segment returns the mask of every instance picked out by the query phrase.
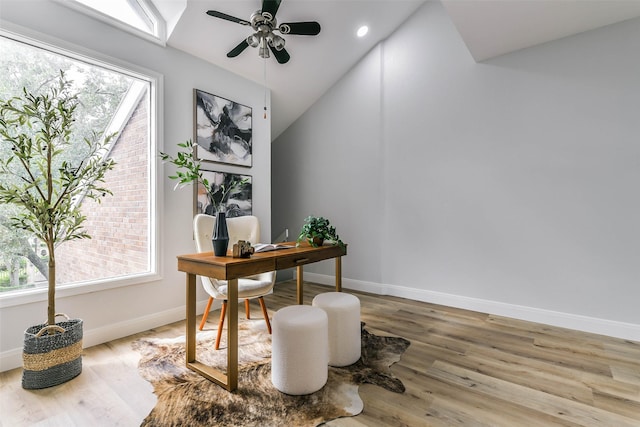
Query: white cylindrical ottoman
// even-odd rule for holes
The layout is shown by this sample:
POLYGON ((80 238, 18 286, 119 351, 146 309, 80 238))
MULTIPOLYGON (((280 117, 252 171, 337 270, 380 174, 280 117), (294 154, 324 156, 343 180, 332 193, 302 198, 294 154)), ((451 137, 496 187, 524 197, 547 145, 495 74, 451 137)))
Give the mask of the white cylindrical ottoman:
POLYGON ((308 394, 318 391, 326 384, 328 376, 328 319, 324 310, 310 306, 296 305, 286 307, 277 311, 273 317, 272 324, 273 331, 272 338, 272 365, 271 376, 273 385, 281 392, 292 395, 301 395, 308 394))
POLYGON ((358 298, 351 294, 340 292, 327 292, 315 296, 311 305, 322 309, 328 314, 329 345, 329 365, 337 367, 348 366, 358 361, 361 356, 361 335, 360 312, 360 302, 358 298))

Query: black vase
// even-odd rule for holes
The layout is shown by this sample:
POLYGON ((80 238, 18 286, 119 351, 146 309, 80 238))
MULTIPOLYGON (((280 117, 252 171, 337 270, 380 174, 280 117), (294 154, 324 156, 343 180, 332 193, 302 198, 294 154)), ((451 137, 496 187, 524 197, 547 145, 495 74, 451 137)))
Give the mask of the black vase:
POLYGON ((226 256, 229 242, 229 237, 226 219, 226 213, 225 209, 221 207, 217 212, 216 219, 214 227, 212 240, 214 253, 215 256, 226 256))

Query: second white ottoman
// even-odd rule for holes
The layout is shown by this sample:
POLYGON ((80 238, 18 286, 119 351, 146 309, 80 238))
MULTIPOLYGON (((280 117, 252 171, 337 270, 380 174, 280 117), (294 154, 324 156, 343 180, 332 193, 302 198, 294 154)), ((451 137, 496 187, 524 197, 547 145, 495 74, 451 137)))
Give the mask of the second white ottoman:
POLYGON ((272 364, 271 377, 273 385, 281 392, 292 395, 301 395, 313 393, 319 390, 326 384, 328 377, 328 321, 326 313, 322 309, 310 306, 297 305, 285 307, 277 311, 273 317, 272 324, 273 329, 272 340, 272 364))
POLYGON ((311 305, 325 310, 328 316, 329 344, 329 365, 337 367, 348 366, 358 361, 361 356, 361 335, 360 312, 360 300, 354 295, 341 292, 327 292, 315 296, 311 305))

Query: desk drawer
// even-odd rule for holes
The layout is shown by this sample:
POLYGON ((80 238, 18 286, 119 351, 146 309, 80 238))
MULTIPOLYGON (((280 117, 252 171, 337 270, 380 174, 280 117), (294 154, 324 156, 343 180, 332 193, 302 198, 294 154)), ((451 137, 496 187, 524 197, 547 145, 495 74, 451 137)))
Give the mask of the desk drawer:
POLYGON ((291 268, 328 259, 334 258, 345 254, 343 250, 340 247, 336 246, 320 250, 314 250, 302 251, 283 256, 279 256, 276 261, 277 268, 278 270, 291 268))

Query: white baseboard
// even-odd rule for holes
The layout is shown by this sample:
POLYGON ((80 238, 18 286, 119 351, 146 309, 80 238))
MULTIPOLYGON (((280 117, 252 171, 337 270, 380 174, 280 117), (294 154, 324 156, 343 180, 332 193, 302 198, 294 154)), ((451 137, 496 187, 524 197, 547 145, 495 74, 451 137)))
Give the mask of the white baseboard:
MULTIPOLYGON (((381 295, 388 295, 453 307, 465 309, 560 327, 635 341, 640 341, 640 325, 585 316, 499 302, 400 286, 375 283, 342 278, 343 289, 351 289, 381 295)), ((305 281, 334 286, 335 282, 335 276, 305 272, 305 281)))
MULTIPOLYGON (((83 347, 86 348, 145 331, 185 319, 186 306, 179 307, 145 316, 135 318, 101 327, 90 329, 86 329, 86 323, 83 333, 83 347)), ((0 372, 17 368, 22 366, 22 354, 23 348, 19 347, 0 353, 0 372)), ((196 311, 199 315, 203 312, 207 301, 204 300, 197 303, 196 311)))

